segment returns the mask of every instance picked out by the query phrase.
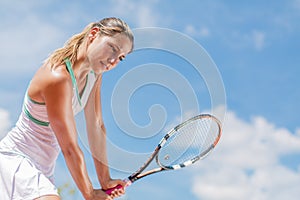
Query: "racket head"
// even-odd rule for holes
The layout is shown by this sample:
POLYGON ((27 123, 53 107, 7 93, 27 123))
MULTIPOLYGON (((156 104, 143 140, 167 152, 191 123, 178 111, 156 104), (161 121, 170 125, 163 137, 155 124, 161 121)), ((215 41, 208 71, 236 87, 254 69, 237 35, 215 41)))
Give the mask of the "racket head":
POLYGON ((175 127, 170 131, 165 136, 159 143, 160 149, 156 157, 156 161, 159 166, 165 169, 177 169, 182 168, 188 166, 205 157, 212 151, 219 141, 221 134, 221 123, 217 118, 212 115, 208 114, 201 114, 190 119, 180 124, 175 127))

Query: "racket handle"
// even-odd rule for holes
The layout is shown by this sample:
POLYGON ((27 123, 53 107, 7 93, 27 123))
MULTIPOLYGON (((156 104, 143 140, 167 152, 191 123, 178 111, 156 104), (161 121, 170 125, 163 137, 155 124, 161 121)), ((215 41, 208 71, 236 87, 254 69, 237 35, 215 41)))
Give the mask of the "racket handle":
MULTIPOLYGON (((105 190, 104 191, 106 194, 111 195, 112 192, 117 189, 121 189, 122 188, 122 184, 121 186, 120 184, 112 188, 105 190)), ((122 180, 126 183, 125 187, 129 186, 130 184, 131 186, 131 181, 127 179, 122 180)))
POLYGON ((122 185, 118 185, 113 188, 107 189, 109 190, 104 190, 107 195, 111 195, 112 192, 116 189, 121 189, 122 187, 122 185))

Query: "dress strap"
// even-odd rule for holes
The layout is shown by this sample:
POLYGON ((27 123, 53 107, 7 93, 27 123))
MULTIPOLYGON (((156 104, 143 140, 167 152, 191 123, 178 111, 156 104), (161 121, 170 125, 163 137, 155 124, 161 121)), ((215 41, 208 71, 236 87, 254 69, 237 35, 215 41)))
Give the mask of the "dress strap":
POLYGON ((67 58, 63 61, 65 61, 67 68, 71 76, 73 87, 75 88, 78 101, 81 107, 81 99, 80 97, 78 88, 76 79, 72 68, 70 60, 67 58))

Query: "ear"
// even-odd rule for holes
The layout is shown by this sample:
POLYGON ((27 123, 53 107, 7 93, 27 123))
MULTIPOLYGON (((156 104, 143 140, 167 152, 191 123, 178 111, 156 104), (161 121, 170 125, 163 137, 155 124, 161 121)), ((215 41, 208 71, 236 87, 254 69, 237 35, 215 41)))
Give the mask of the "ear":
POLYGON ((90 41, 92 41, 97 37, 97 33, 98 34, 100 29, 98 28, 100 27, 94 27, 90 30, 89 37, 90 41))

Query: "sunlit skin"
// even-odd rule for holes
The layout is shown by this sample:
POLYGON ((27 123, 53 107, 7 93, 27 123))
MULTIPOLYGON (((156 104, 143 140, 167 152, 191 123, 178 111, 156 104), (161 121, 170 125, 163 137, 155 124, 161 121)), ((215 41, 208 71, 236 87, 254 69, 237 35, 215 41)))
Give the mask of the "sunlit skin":
POLYGON ((81 45, 78 55, 78 63, 75 63, 75 71, 78 67, 76 66, 79 65, 79 70, 85 70, 90 71, 91 69, 97 74, 99 74, 112 69, 119 63, 119 61, 124 59, 127 54, 131 51, 132 45, 129 39, 125 35, 121 34, 117 34, 113 37, 107 36, 99 36, 98 34, 97 27, 92 29, 88 39, 85 44, 81 45))
MULTIPOLYGON (((69 170, 78 188, 81 192, 84 198, 88 200, 111 200, 125 193, 124 189, 120 189, 116 190, 109 196, 102 190, 112 188, 119 184, 123 186, 125 183, 121 180, 117 180, 111 179, 107 164, 106 149, 106 132, 102 118, 101 99, 100 95, 101 91, 102 74, 107 71, 112 69, 132 51, 132 44, 128 37, 122 34, 117 34, 112 37, 99 35, 99 28, 96 27, 91 29, 90 33, 79 48, 77 55, 77 59, 73 64, 73 69, 80 94, 85 86, 87 74, 93 69, 97 79, 84 109, 88 136, 96 170, 99 181, 103 189, 95 189, 94 189, 88 176, 83 154, 78 144, 76 127, 72 107, 73 87, 69 72, 66 68, 65 64, 59 65, 51 65, 47 62, 40 68, 34 76, 28 89, 28 94, 30 98, 38 102, 43 102, 46 104, 49 121, 59 143, 62 152, 69 170)), ((46 195, 37 199, 39 200, 59 200, 60 198, 54 195, 46 195)))

